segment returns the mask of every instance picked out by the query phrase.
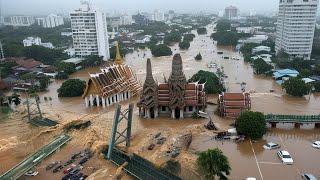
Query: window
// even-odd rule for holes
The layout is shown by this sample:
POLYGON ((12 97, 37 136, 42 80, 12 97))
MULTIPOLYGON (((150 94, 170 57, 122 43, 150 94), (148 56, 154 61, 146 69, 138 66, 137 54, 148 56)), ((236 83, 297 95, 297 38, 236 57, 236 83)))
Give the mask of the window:
POLYGON ((189 111, 193 111, 193 106, 189 106, 189 111))

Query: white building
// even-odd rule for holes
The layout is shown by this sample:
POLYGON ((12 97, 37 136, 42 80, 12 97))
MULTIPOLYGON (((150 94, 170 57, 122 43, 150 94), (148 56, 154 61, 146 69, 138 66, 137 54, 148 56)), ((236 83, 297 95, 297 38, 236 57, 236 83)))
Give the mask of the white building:
POLYGON ((161 22, 165 21, 165 17, 164 12, 157 10, 155 10, 153 16, 153 20, 156 21, 161 21, 161 22))
POLYGON ((277 24, 276 43, 276 51, 278 54, 281 50, 293 57, 300 57, 306 59, 310 59, 312 48, 316 18, 317 12, 318 0, 280 0, 278 18, 277 24))
POLYGON ((29 26, 35 23, 35 21, 34 17, 30 16, 12 16, 8 18, 9 22, 5 22, 5 25, 18 26, 29 26))
POLYGON ((92 55, 96 55, 103 56, 104 60, 110 59, 109 44, 108 40, 107 27, 106 17, 104 13, 93 7, 87 2, 82 2, 82 7, 70 13, 73 42, 73 47, 75 48, 75 52, 76 56, 81 57, 92 55))
POLYGON ((133 21, 132 16, 130 15, 124 15, 120 17, 120 24, 123 25, 131 25, 133 21))
POLYGON ((258 46, 252 49, 252 54, 255 54, 259 52, 268 52, 268 54, 271 50, 271 48, 267 46, 258 46))
POLYGON ((225 8, 224 17, 230 20, 234 19, 238 17, 238 11, 237 7, 233 6, 230 6, 225 8))
POLYGON ((64 24, 64 21, 62 16, 60 16, 53 14, 48 15, 47 17, 43 18, 37 18, 36 21, 37 19, 37 23, 40 27, 41 26, 45 28, 53 28, 64 24))
POLYGON ((268 39, 268 36, 266 35, 253 35, 255 36, 244 39, 241 39, 237 42, 242 43, 253 43, 260 44, 264 41, 268 39))
POLYGON ((41 46, 52 49, 54 48, 53 44, 49 42, 45 43, 43 43, 41 42, 41 38, 37 37, 27 37, 27 38, 23 40, 23 43, 24 47, 27 47, 35 45, 40 46, 41 46))

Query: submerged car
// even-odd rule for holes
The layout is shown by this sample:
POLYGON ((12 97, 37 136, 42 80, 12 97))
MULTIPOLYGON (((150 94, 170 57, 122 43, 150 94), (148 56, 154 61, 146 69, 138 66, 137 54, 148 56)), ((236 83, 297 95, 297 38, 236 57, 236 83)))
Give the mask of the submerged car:
POLYGON ((293 160, 290 154, 289 153, 289 152, 282 150, 283 151, 278 151, 277 154, 283 163, 284 164, 290 165, 293 164, 293 160))
POLYGON ((37 171, 29 171, 24 175, 27 176, 36 176, 40 173, 37 171))
POLYGON ((304 173, 303 175, 302 173, 302 178, 305 180, 317 180, 317 178, 312 174, 308 173, 304 173))
POLYGON ((315 148, 320 149, 320 141, 316 141, 312 143, 312 146, 315 148))
POLYGON ((276 143, 270 142, 264 145, 263 146, 264 149, 269 150, 276 149, 280 148, 280 145, 276 143))

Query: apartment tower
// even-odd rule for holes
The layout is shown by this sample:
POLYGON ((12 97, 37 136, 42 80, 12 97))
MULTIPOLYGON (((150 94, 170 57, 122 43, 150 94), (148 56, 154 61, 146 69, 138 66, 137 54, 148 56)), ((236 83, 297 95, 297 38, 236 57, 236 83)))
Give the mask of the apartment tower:
POLYGON ((107 26, 106 17, 104 13, 93 7, 87 2, 82 2, 82 6, 78 9, 77 9, 70 13, 72 33, 73 40, 73 44, 75 51, 75 55, 78 57, 83 57, 91 55, 96 55, 103 56, 104 61, 110 59, 109 45, 107 31, 107 26))
POLYGON ((276 40, 276 53, 279 54, 279 52, 285 52, 293 58, 295 57, 302 58, 306 60, 310 60, 313 42, 316 19, 317 12, 318 0, 280 0, 279 5, 279 10, 277 23, 276 40))

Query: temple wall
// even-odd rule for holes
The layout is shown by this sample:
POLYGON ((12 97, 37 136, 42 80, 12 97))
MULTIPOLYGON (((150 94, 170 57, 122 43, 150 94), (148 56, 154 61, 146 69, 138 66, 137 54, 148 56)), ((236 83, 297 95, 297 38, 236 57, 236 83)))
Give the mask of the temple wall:
POLYGON ((104 108, 110 106, 114 105, 113 104, 128 100, 129 99, 131 98, 131 92, 120 92, 122 93, 114 94, 111 96, 107 97, 103 97, 99 95, 91 94, 85 97, 84 99, 86 107, 92 107, 96 106, 98 107, 100 106, 104 108))

